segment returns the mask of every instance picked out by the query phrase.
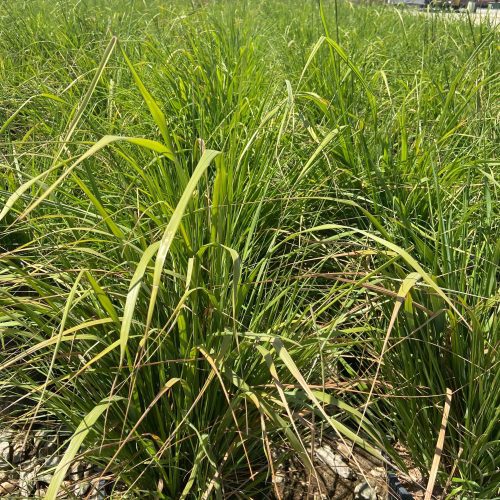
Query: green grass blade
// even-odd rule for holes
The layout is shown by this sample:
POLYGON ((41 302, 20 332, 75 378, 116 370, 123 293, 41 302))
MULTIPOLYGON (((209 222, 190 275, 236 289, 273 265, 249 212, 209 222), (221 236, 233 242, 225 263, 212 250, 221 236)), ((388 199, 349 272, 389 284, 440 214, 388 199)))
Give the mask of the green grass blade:
MULTIPOLYGON (((19 217, 21 219, 27 216, 33 210, 54 191, 75 168, 88 158, 92 156, 105 147, 114 142, 119 141, 124 141, 132 143, 154 151, 166 154, 170 154, 170 150, 156 141, 146 140, 139 138, 133 138, 109 135, 103 137, 91 147, 75 162, 71 165, 29 206, 25 210, 19 217)), ((48 175, 52 171, 58 167, 56 165, 45 172, 25 183, 9 198, 0 215, 0 221, 9 212, 11 208, 27 189, 40 180, 48 175)))
POLYGON ((149 328, 154 310, 164 264, 169 250, 188 204, 197 185, 200 179, 207 169, 214 158, 221 153, 213 150, 206 150, 200 159, 179 201, 165 230, 160 243, 155 263, 151 296, 149 304, 146 326, 146 335, 149 328))
POLYGON ((107 410, 112 403, 118 399, 115 397, 110 400, 102 402, 87 414, 75 431, 67 448, 53 476, 46 493, 45 498, 48 500, 55 500, 63 480, 73 460, 88 434, 103 412, 107 410))

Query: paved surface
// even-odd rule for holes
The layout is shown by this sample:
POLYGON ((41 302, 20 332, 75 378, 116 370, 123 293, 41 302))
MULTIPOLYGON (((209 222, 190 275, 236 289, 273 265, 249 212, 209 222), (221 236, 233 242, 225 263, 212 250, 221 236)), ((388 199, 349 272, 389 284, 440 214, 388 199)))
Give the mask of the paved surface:
MULTIPOLYGON (((490 23, 497 27, 500 22, 500 9, 493 10, 491 9, 477 9, 475 13, 470 13, 471 18, 475 24, 486 23, 490 23)), ((455 13, 454 12, 448 13, 455 17, 460 17, 467 21, 467 11, 455 13)))
POLYGON ((435 16, 438 18, 445 20, 455 20, 459 19, 465 21, 467 21, 469 15, 474 24, 488 23, 496 27, 500 24, 500 9, 495 10, 491 9, 477 9, 475 13, 468 13, 465 9, 457 12, 453 11, 432 11, 428 12, 427 10, 409 10, 405 11, 416 15, 435 16))

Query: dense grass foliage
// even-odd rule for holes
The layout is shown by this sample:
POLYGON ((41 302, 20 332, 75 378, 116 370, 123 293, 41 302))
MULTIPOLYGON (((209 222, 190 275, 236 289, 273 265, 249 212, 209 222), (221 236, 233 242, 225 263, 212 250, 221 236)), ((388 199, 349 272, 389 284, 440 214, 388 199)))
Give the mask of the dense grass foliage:
POLYGON ((499 481, 499 297, 498 136, 499 90, 497 38, 492 27, 434 15, 415 15, 389 8, 303 0, 238 0, 210 2, 19 0, 0 13, 0 303, 0 387, 4 408, 1 426, 35 428, 57 422, 74 434, 49 493, 54 494, 70 461, 81 453, 120 479, 132 491, 168 498, 257 497, 272 491, 272 472, 287 455, 272 450, 290 450, 309 467, 308 444, 311 433, 327 432, 379 453, 404 472, 405 466, 389 443, 398 441, 427 478, 432 463, 447 388, 453 393, 438 481, 450 496, 493 498, 499 481))

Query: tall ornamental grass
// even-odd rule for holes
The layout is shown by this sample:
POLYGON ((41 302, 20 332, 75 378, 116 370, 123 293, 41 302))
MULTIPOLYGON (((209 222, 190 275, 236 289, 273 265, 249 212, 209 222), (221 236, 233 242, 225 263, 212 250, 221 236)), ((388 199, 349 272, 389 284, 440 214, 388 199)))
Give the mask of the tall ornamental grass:
POLYGON ((72 461, 84 455, 131 492, 168 498, 254 498, 272 492, 272 481, 279 464, 293 454, 314 475, 309 443, 324 433, 357 444, 405 473, 405 466, 391 443, 398 443, 427 478, 432 464, 447 389, 453 393, 437 481, 449 496, 493 498, 499 481, 498 266, 500 255, 496 145, 499 87, 495 32, 487 20, 479 25, 434 15, 417 16, 389 8, 329 2, 258 1, 212 2, 49 2, 18 2, 0 15, 0 93, 0 387, 4 409, 1 427, 34 429, 57 423, 69 435, 47 495, 54 498, 72 461))

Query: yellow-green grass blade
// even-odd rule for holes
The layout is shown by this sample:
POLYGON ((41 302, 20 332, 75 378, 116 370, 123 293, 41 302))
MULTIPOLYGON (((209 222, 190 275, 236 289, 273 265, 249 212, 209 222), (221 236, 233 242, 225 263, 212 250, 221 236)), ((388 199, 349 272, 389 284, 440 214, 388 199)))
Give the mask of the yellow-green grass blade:
POLYGON ((49 93, 41 93, 30 97, 22 103, 19 107, 4 123, 0 128, 0 135, 7 130, 8 127, 19 114, 29 103, 38 98, 41 97, 53 100, 61 103, 66 104, 64 100, 57 96, 53 94, 49 93))
MULTIPOLYGON (((188 183, 183 193, 165 230, 159 246, 155 264, 153 279, 151 296, 149 304, 146 326, 146 335, 149 328, 153 314, 157 295, 161 280, 161 276, 167 255, 188 204, 197 185, 200 179, 211 163, 214 158, 220 153, 214 150, 206 150, 203 154, 188 183)), ((124 352, 124 346, 122 343, 122 357, 124 352)))
POLYGON ((414 257, 411 256, 408 252, 397 245, 368 231, 338 224, 326 224, 318 226, 312 227, 291 235, 286 238, 275 246, 271 251, 274 251, 285 242, 302 234, 312 233, 320 231, 337 230, 349 230, 362 235, 390 249, 398 255, 421 276, 423 281, 445 301, 457 314, 467 326, 469 326, 462 314, 458 311, 456 307, 450 299, 425 270, 421 266, 414 257))
MULTIPOLYGON (((365 401, 363 412, 363 419, 370 402, 378 379, 384 355, 385 354, 390 336, 400 309, 411 290, 422 277, 419 273, 412 272, 403 281, 398 291, 398 292, 389 324, 383 343, 377 366, 366 402, 365 401)), ((359 423, 360 427, 362 422, 359 423)))
POLYGON ((109 228, 113 234, 115 236, 120 239, 123 239, 125 235, 123 231, 116 224, 101 203, 88 187, 78 176, 73 173, 71 177, 76 183, 84 192, 94 205, 106 224, 109 228))
POLYGON ((130 60, 122 47, 122 54, 132 74, 134 81, 149 109, 151 116, 158 127, 165 143, 172 153, 172 158, 176 166, 177 173, 180 177, 179 178, 185 183, 187 180, 187 175, 181 167, 177 159, 174 149, 174 145, 170 131, 169 133, 167 122, 164 114, 158 105, 144 85, 130 60))
POLYGON ((257 350, 259 351, 267 365, 279 394, 281 402, 285 409, 289 419, 290 426, 292 427, 298 442, 300 443, 300 447, 297 451, 301 457, 304 464, 311 473, 314 469, 314 466, 309 455, 308 454, 305 445, 302 440, 294 419, 292 412, 288 403, 273 360, 271 354, 267 349, 260 345, 256 345, 257 350))
POLYGON ((299 182, 303 177, 307 176, 308 173, 312 165, 316 159, 327 145, 338 135, 340 131, 344 126, 335 129, 329 132, 317 148, 304 166, 299 175, 296 182, 299 182))
POLYGON ((118 315, 109 297, 96 280, 91 273, 87 271, 86 276, 88 280, 96 294, 96 296, 101 305, 106 312, 114 322, 119 323, 118 315))
POLYGON ((69 125, 67 131, 62 139, 62 142, 58 150, 54 156, 52 163, 54 165, 56 164, 66 145, 71 138, 90 100, 100 78, 103 73, 117 42, 117 38, 113 35, 104 53, 96 72, 82 101, 76 110, 76 112, 69 125))
POLYGON ((45 498, 48 500, 55 500, 63 480, 73 460, 88 434, 101 415, 112 403, 119 398, 114 397, 109 400, 102 402, 92 409, 81 422, 75 431, 71 440, 53 476, 46 493, 45 498))
POLYGON ((60 338, 58 336, 54 336, 49 339, 43 341, 36 344, 10 359, 0 366, 0 372, 26 358, 29 358, 31 355, 40 350, 53 345, 57 343, 68 342, 73 342, 76 340, 86 340, 95 342, 99 341, 99 337, 97 335, 89 334, 81 334, 77 335, 72 335, 64 336, 60 338))
POLYGON ((306 381, 282 342, 278 337, 273 340, 273 345, 278 355, 291 373, 325 419, 337 433, 342 440, 342 435, 343 435, 369 452, 374 456, 381 458, 381 453, 349 428, 336 420, 327 415, 323 407, 306 381))
POLYGON ((329 37, 326 37, 326 41, 344 61, 348 65, 351 70, 356 76, 365 91, 372 113, 374 119, 376 122, 377 107, 376 100, 374 95, 360 71, 359 69, 352 61, 344 50, 336 41, 329 37))
MULTIPOLYGON (((160 143, 148 139, 120 136, 108 135, 103 137, 91 147, 75 162, 71 165, 29 206, 25 210, 19 217, 21 219, 25 217, 32 211, 55 190, 74 169, 84 161, 95 154, 102 149, 112 143, 119 141, 129 142, 165 155, 171 158, 171 153, 169 149, 160 143)), ((24 184, 10 196, 0 215, 0 221, 8 213, 13 205, 28 188, 58 167, 55 166, 24 184)))
POLYGON ((148 247, 144 252, 135 271, 129 286, 125 305, 123 315, 120 333, 120 365, 122 364, 126 350, 135 307, 140 288, 140 286, 148 265, 160 246, 160 242, 155 242, 148 247))

